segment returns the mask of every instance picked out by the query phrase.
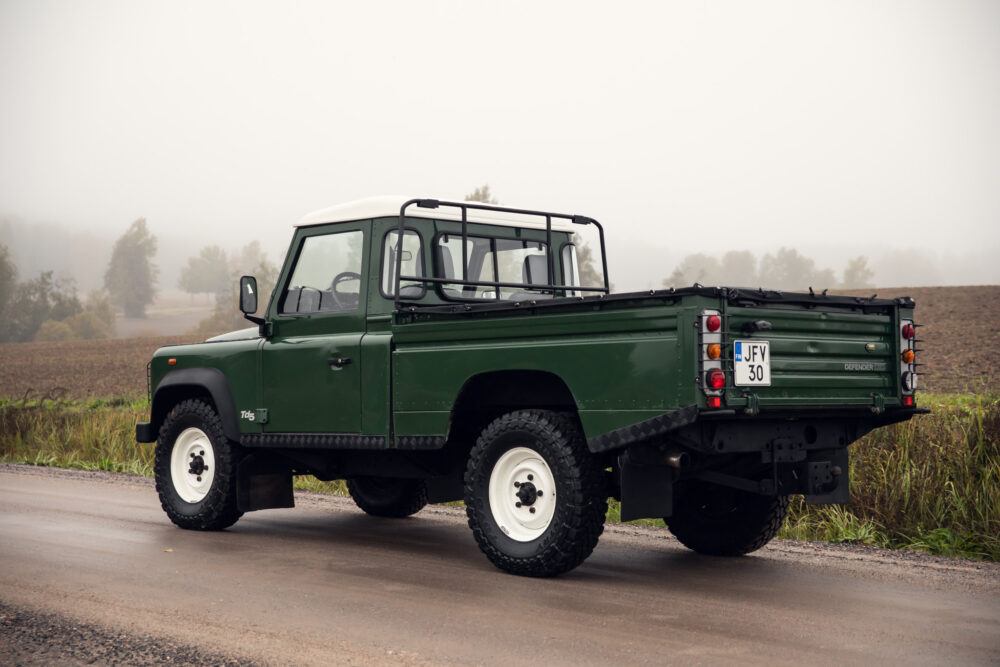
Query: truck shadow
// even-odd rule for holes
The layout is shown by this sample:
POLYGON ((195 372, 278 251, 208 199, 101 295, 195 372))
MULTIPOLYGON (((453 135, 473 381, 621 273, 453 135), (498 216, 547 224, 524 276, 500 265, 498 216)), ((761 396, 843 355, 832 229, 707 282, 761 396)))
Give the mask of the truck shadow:
POLYGON ((323 554, 329 568, 355 572, 371 569, 383 581, 387 572, 398 571, 401 580, 412 581, 413 571, 445 570, 460 579, 462 570, 481 581, 501 580, 509 586, 558 587, 582 584, 636 592, 695 591, 718 587, 722 581, 729 587, 759 593, 788 579, 803 577, 802 565, 771 557, 766 550, 738 558, 707 557, 687 550, 664 530, 664 535, 638 538, 606 533, 592 555, 579 568, 554 579, 515 578, 494 568, 478 548, 468 527, 452 518, 419 515, 405 519, 389 519, 337 512, 328 516, 285 510, 245 517, 210 548, 232 554, 265 550, 272 559, 292 558, 305 553, 323 554))

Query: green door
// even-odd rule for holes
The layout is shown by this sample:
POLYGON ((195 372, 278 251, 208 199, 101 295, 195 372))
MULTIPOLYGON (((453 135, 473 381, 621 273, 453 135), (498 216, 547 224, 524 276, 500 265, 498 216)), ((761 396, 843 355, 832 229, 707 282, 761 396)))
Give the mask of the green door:
POLYGON ((262 398, 268 414, 264 432, 361 433, 361 339, 365 332, 367 269, 365 260, 371 223, 367 221, 300 230, 293 266, 282 274, 287 277, 274 310, 272 336, 263 343, 261 354, 262 398))

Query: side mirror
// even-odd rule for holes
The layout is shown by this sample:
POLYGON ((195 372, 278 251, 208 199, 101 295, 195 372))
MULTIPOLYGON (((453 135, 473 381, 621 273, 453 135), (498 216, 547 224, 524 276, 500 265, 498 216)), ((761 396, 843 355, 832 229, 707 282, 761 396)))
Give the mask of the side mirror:
POLYGON ((241 312, 245 315, 255 314, 258 308, 257 285, 255 277, 251 276, 242 276, 240 279, 240 290, 239 305, 241 312))
POLYGON ((255 277, 251 276, 242 276, 240 279, 240 286, 239 307, 245 318, 258 326, 260 336, 265 338, 271 336, 270 327, 264 318, 257 317, 252 314, 258 310, 258 302, 257 283, 255 277))

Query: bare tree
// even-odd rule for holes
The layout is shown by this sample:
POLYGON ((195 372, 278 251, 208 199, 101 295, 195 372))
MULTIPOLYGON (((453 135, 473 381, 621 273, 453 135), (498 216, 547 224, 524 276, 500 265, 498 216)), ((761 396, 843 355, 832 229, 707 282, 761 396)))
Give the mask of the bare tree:
POLYGON ((489 184, 485 184, 482 186, 477 188, 471 193, 466 195, 465 201, 477 202, 492 205, 499 205, 499 201, 492 195, 489 184))
POLYGON ((850 260, 844 270, 842 286, 846 288, 867 288, 874 287, 874 273, 868 266, 868 261, 866 256, 859 256, 850 260))

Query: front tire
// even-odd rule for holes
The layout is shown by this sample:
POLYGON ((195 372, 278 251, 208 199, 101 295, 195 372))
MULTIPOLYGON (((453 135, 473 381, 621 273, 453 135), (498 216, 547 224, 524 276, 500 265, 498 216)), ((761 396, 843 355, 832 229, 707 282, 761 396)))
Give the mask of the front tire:
POLYGON ((789 502, 787 496, 765 496, 694 480, 678 485, 675 491, 673 515, 664 519, 667 526, 682 544, 698 553, 721 556, 741 556, 761 548, 777 535, 788 512, 789 502))
POLYGON ((393 518, 403 518, 413 515, 428 504, 426 484, 423 480, 417 480, 375 477, 358 477, 346 480, 348 491, 359 508, 373 516, 393 518))
POLYGON ((163 508, 172 522, 182 528, 197 530, 221 530, 234 524, 242 515, 237 506, 236 487, 236 469, 239 453, 236 445, 225 436, 220 418, 211 406, 201 400, 186 400, 173 407, 161 426, 155 452, 154 468, 156 487, 163 508))
POLYGON ((503 415, 485 429, 471 452, 465 476, 465 500, 468 519, 478 546, 498 569, 522 576, 547 577, 567 572, 580 564, 592 553, 602 532, 607 508, 604 478, 598 461, 589 451, 576 419, 572 416, 546 411, 519 411, 503 415))

